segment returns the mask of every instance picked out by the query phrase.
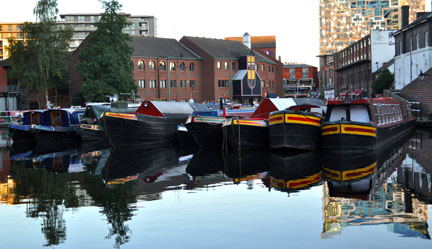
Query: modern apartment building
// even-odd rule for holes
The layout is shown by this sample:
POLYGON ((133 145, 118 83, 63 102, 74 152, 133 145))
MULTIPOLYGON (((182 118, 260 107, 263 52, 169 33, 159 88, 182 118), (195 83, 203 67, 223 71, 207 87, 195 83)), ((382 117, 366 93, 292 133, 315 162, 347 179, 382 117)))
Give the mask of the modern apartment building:
MULTIPOLYGON (((70 50, 75 50, 87 36, 89 34, 96 29, 95 23, 99 21, 101 14, 88 14, 79 13, 75 14, 60 14, 61 20, 60 24, 72 26, 74 30, 74 33, 70 45, 70 50)), ((135 36, 148 36, 153 37, 157 36, 157 19, 153 16, 132 16, 131 14, 121 13, 120 14, 125 16, 130 25, 123 30, 126 33, 135 36)))
POLYGON ((425 12, 425 0, 320 0, 319 12, 320 26, 320 55, 332 54, 339 51, 366 36, 374 29, 387 30, 398 30, 401 26, 400 18, 401 14, 401 6, 409 6, 409 22, 416 20, 416 12, 425 12))
POLYGON ((24 23, 0 23, 0 61, 6 59, 10 57, 9 52, 7 48, 10 44, 8 42, 9 38, 13 38, 17 40, 22 40, 23 36, 21 32, 21 28, 24 23))
POLYGON ((291 63, 289 64, 284 64, 283 67, 284 97, 309 97, 313 90, 318 87, 318 79, 317 68, 313 66, 304 64, 291 63))

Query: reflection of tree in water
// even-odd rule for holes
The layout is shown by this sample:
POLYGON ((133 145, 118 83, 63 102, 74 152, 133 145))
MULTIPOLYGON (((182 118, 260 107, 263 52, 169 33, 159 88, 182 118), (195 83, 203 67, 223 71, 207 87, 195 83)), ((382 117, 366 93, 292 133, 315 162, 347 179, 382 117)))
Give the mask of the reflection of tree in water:
POLYGON ((73 184, 70 183, 73 181, 73 175, 67 174, 58 174, 44 170, 35 170, 31 168, 26 168, 23 162, 18 162, 14 161, 12 165, 11 175, 16 183, 15 192, 15 203, 28 202, 26 213, 27 217, 34 218, 42 218, 43 221, 41 230, 45 237, 46 241, 45 246, 56 245, 63 243, 66 239, 66 225, 62 215, 65 208, 71 208, 78 207, 79 201, 73 184))
POLYGON ((130 182, 117 185, 111 185, 110 187, 106 187, 101 181, 94 179, 85 179, 85 187, 87 191, 92 197, 97 204, 102 206, 101 214, 102 213, 107 216, 107 221, 112 225, 106 238, 110 239, 115 235, 115 248, 120 248, 120 246, 128 242, 130 237, 130 229, 125 223, 132 218, 134 210, 135 212, 137 207, 133 207, 130 203, 136 203, 136 196, 132 193, 133 191, 134 182, 130 182))

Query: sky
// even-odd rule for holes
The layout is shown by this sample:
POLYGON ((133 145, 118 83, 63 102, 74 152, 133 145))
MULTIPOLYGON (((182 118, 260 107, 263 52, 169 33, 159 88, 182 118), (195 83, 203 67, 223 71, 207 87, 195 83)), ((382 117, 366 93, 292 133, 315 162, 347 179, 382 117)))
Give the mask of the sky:
MULTIPOLYGON (((276 55, 281 57, 281 62, 289 62, 304 63, 318 67, 319 63, 317 56, 319 52, 319 0, 219 0, 215 1, 199 0, 166 0, 162 1, 154 0, 150 1, 142 0, 118 0, 122 7, 121 11, 133 15, 148 15, 157 18, 157 37, 180 39, 184 36, 189 36, 222 39, 226 37, 241 37, 246 31, 252 36, 276 36, 276 55)), ((14 22, 35 21, 33 10, 39 0, 0 0, 0 6, 3 6, 0 22, 14 22)), ((103 13, 102 5, 99 0, 57 0, 59 14, 84 13, 103 13)))

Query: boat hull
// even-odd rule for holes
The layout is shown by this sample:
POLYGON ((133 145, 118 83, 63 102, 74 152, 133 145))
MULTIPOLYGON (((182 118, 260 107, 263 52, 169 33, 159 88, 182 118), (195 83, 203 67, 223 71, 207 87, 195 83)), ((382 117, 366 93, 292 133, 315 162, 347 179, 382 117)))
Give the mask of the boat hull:
POLYGON ((321 131, 321 146, 322 150, 327 151, 345 153, 360 153, 378 149, 397 138, 405 135, 411 132, 415 127, 415 119, 409 120, 386 126, 378 127, 370 124, 347 122, 331 123, 323 124, 321 131))
POLYGON ((268 148, 269 144, 269 130, 268 123, 263 120, 232 119, 223 127, 224 136, 228 144, 229 148, 238 149, 268 148))
POLYGON ((137 146, 150 147, 168 144, 175 143, 177 139, 177 126, 186 121, 187 117, 180 117, 176 116, 170 117, 161 117, 139 114, 136 115, 130 114, 112 113, 108 112, 103 115, 102 121, 105 129, 105 132, 112 147, 126 147, 137 146))
POLYGON ((95 125, 81 124, 79 128, 78 129, 78 135, 82 137, 80 138, 84 141, 104 141, 108 142, 108 139, 106 135, 104 130, 99 126, 101 125, 95 125))
POLYGON ((190 117, 185 124, 185 126, 197 144, 201 147, 207 147, 222 148, 223 142, 223 135, 222 126, 226 119, 225 118, 211 117, 190 117))
POLYGON ((34 141, 34 134, 31 130, 31 125, 10 125, 9 128, 9 135, 12 139, 14 143, 33 143, 34 141))
POLYGON ((320 129, 321 116, 310 113, 299 112, 292 110, 287 110, 283 111, 273 112, 269 117, 269 131, 270 149, 290 149, 313 150, 318 150, 320 147, 320 141, 321 127, 320 129))

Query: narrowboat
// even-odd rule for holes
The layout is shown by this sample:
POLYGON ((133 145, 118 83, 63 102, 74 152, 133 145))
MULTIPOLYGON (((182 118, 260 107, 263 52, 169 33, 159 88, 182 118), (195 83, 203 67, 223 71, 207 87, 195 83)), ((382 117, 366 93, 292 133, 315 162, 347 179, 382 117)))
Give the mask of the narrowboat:
POLYGON ((15 124, 13 123, 9 125, 9 135, 12 139, 14 143, 33 143, 34 141, 34 134, 31 130, 32 126, 36 125, 40 125, 43 121, 44 116, 43 115, 43 111, 41 110, 36 110, 32 111, 28 111, 23 113, 22 124, 15 124))
POLYGON ((255 109, 231 109, 227 110, 214 110, 210 112, 196 112, 187 119, 185 126, 190 134, 198 145, 201 147, 211 147, 222 148, 223 142, 223 135, 222 126, 229 118, 236 117, 244 118, 252 115, 255 109))
POLYGON ((271 187, 279 191, 290 193, 309 188, 313 186, 318 185, 321 181, 321 166, 320 153, 317 151, 296 152, 282 153, 276 153, 273 151, 270 156, 270 177, 271 187))
POLYGON ((81 121, 80 125, 78 129, 78 133, 81 137, 83 141, 94 141, 101 140, 99 141, 107 140, 103 127, 100 122, 100 118, 104 111, 108 110, 110 106, 101 104, 102 105, 98 105, 87 105, 81 121))
POLYGON ((197 108, 201 107, 200 104, 195 104, 175 102, 149 101, 144 101, 134 114, 105 111, 101 119, 105 129, 105 132, 112 147, 123 147, 138 146, 151 147, 166 144, 171 144, 176 142, 178 138, 178 134, 177 130, 179 124, 184 124, 187 119, 197 108))
POLYGON ((34 134, 36 143, 51 143, 58 144, 56 143, 76 144, 80 143, 81 139, 78 134, 77 131, 81 119, 84 112, 83 108, 66 108, 62 109, 53 109, 45 110, 42 115, 43 115, 42 122, 38 125, 32 125, 30 131, 34 134))
POLYGON ((400 101, 389 98, 377 98, 373 99, 349 100, 342 100, 328 101, 326 117, 321 127, 321 150, 342 153, 358 153, 365 152, 377 149, 389 142, 412 131, 415 127, 415 119, 410 113, 406 101, 400 101))
POLYGON ((321 123, 322 119, 323 119, 321 106, 317 105, 297 105, 281 111, 272 112, 269 117, 269 141, 271 149, 289 149, 312 150, 318 150, 320 147, 321 123))
POLYGON ((252 117, 246 119, 234 118, 227 122, 223 125, 224 135, 226 139, 228 147, 236 149, 246 148, 244 149, 257 148, 269 148, 269 117, 272 112, 281 111, 294 106, 303 105, 317 105, 317 103, 323 103, 319 100, 306 98, 297 99, 293 98, 268 98, 263 100, 251 116, 252 117))

